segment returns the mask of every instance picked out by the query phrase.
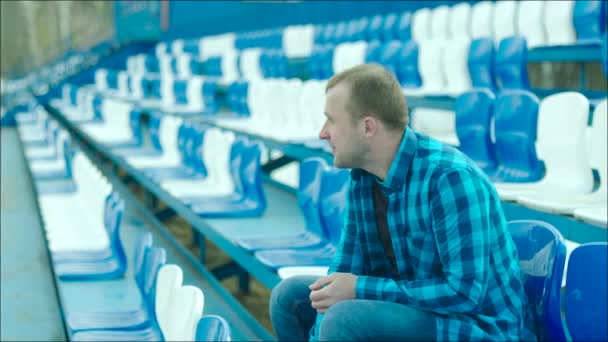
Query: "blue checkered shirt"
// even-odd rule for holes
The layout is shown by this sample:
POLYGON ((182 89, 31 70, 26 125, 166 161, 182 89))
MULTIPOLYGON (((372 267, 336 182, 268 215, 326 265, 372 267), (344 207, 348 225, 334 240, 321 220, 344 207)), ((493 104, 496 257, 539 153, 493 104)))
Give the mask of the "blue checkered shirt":
MULTIPOLYGON (((515 245, 509 233, 499 199, 491 182, 473 162, 458 150, 408 129, 381 188, 389 200, 387 220, 399 275, 397 280, 393 278, 390 263, 378 235, 373 202, 373 184, 378 178, 360 169, 352 169, 344 224, 337 254, 327 273, 342 272, 358 275, 355 291, 357 299, 379 300, 401 303, 436 315, 437 341, 488 340, 520 340, 531 335, 524 321, 526 301, 515 245)), ((316 340, 319 325, 324 315, 318 314, 316 323, 311 332, 311 340, 316 340)))

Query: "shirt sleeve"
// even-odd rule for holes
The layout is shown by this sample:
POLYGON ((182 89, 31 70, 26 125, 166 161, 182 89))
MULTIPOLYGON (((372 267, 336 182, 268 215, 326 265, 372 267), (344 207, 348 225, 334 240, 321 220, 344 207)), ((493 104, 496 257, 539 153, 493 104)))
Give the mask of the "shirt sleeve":
POLYGON ((360 274, 363 272, 363 265, 364 265, 360 239, 358 235, 356 224, 357 215, 361 215, 357 209, 356 197, 356 192, 353 186, 352 179, 349 182, 349 191, 346 201, 344 223, 342 229, 341 235, 336 254, 328 270, 328 275, 337 272, 360 274))
POLYGON ((488 281, 487 276, 489 261, 489 251, 490 236, 493 228, 490 216, 490 193, 478 176, 465 169, 456 169, 441 175, 432 190, 430 199, 431 229, 435 239, 437 251, 442 267, 441 277, 418 280, 395 280, 386 278, 359 276, 356 285, 356 298, 397 302, 406 304, 425 310, 442 314, 470 312, 476 309, 485 296, 488 281))

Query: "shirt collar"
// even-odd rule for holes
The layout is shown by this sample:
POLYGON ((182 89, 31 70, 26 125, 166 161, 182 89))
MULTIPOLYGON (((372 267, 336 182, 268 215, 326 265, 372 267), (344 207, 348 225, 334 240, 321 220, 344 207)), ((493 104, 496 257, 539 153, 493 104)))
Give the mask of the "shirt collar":
MULTIPOLYGON (((416 153, 417 139, 415 133, 407 126, 398 151, 396 154, 390 167, 386 179, 382 182, 378 182, 384 187, 394 191, 398 190, 404 185, 406 177, 414 155, 416 153)), ((369 173, 362 169, 356 168, 351 170, 351 176, 354 181, 359 181, 362 176, 369 173)), ((378 179, 375 176, 374 179, 378 179)))

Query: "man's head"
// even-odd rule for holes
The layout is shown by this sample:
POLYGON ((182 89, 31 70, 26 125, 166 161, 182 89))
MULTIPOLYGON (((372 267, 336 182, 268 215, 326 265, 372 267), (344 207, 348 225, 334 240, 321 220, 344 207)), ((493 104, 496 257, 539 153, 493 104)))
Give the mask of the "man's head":
POLYGON ((325 114, 327 119, 319 135, 321 139, 328 140, 334 154, 334 163, 335 167, 354 168, 362 167, 369 155, 371 150, 371 144, 378 140, 378 136, 388 135, 401 137, 408 122, 408 109, 399 83, 393 75, 378 64, 366 64, 353 67, 335 75, 328 82, 326 88, 326 95, 325 114))

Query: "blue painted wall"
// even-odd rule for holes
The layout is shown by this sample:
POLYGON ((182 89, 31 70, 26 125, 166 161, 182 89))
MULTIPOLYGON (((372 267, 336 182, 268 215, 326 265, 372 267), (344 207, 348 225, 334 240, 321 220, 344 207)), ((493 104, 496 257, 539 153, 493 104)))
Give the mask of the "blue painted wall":
POLYGON ((141 41, 154 41, 159 39, 161 32, 161 5, 160 0, 115 0, 115 14, 116 39, 118 42, 141 41))
MULTIPOLYGON (((292 24, 321 23, 372 15, 380 13, 399 12, 415 10, 421 7, 434 7, 445 4, 450 5, 457 1, 309 1, 293 2, 271 1, 169 1, 168 28, 162 32, 160 38, 166 40, 177 38, 183 38, 198 37, 227 32, 235 32, 283 26, 292 24)), ((466 1, 472 3, 478 1, 466 1)))

